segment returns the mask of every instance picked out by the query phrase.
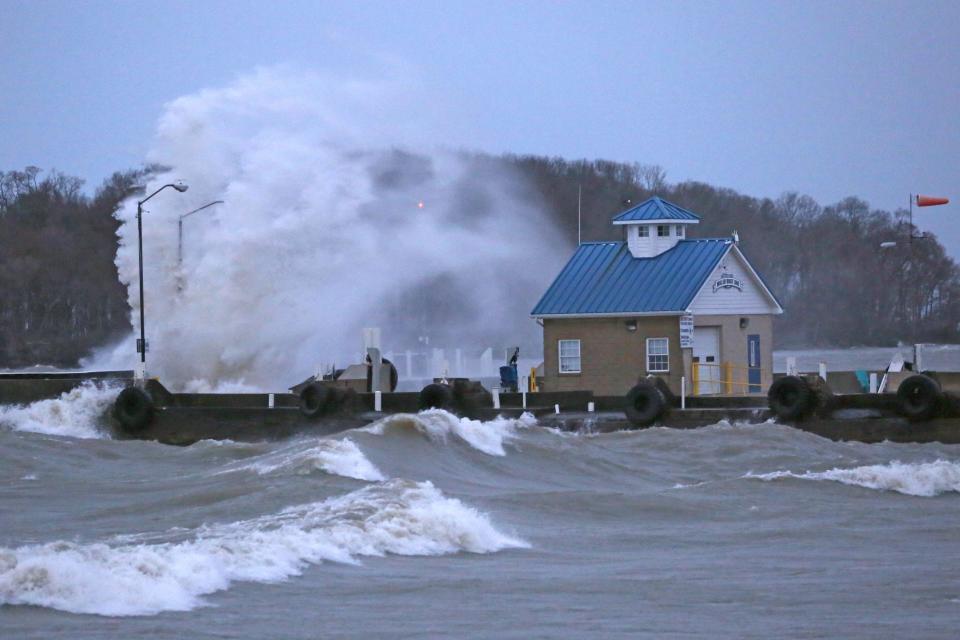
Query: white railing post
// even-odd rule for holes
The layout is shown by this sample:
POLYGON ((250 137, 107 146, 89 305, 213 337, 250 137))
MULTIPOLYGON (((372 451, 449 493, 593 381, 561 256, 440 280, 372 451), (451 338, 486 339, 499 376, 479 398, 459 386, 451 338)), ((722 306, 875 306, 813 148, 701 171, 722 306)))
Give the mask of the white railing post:
POLYGON ((873 394, 877 393, 878 387, 878 378, 876 372, 871 372, 869 375, 869 393, 873 394))
POLYGON ((492 391, 493 401, 493 409, 501 409, 500 400, 500 391, 499 387, 494 387, 492 391))
POLYGON ((555 414, 559 414, 560 412, 560 408, 559 404, 555 404, 555 414))
POLYGON ((593 413, 595 410, 595 403, 591 401, 592 402, 588 402, 587 409, 588 413, 593 413))
POLYGON ((273 393, 269 393, 268 396, 268 408, 271 409, 275 408, 275 394, 273 393))
POLYGON ((825 382, 827 381, 827 367, 826 363, 821 361, 819 364, 819 375, 821 379, 825 382))
POLYGON ((527 407, 527 393, 525 389, 522 393, 522 408, 525 410, 527 407))
POLYGON ((374 409, 377 413, 382 411, 382 394, 380 390, 376 390, 374 393, 374 409))
POLYGON ((681 409, 683 410, 685 409, 686 391, 685 376, 681 376, 681 409))

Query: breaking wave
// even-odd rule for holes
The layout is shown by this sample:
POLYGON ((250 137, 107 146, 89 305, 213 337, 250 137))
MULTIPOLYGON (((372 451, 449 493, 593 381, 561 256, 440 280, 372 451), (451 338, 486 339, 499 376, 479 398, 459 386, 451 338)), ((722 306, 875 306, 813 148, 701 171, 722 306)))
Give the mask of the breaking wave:
POLYGON ((253 471, 261 475, 280 473, 288 473, 305 475, 317 470, 349 478, 368 481, 382 481, 387 479, 378 468, 370 462, 356 444, 351 439, 321 439, 310 445, 300 441, 231 467, 218 473, 225 473, 244 470, 253 471))
POLYGON ((531 413, 524 413, 517 419, 498 417, 489 421, 482 421, 459 417, 441 409, 431 409, 415 414, 398 414, 387 417, 362 430, 366 432, 381 435, 393 432, 414 431, 424 435, 434 442, 446 443, 448 437, 452 435, 462 440, 475 449, 489 455, 498 456, 506 455, 504 444, 516 437, 517 430, 536 426, 536 419, 531 413))
POLYGON ((97 438, 110 438, 108 430, 104 428, 104 416, 120 391, 118 387, 107 384, 99 384, 86 382, 54 399, 41 400, 27 405, 0 406, 0 425, 16 431, 32 432, 51 435, 90 439, 97 438))
POLYGON ((156 544, 77 544, 65 541, 0 550, 0 604, 44 606, 74 613, 125 616, 189 610, 204 604, 202 596, 229 588, 233 581, 278 582, 301 573, 307 565, 328 561, 354 564, 360 556, 406 555, 425 556, 463 552, 487 553, 509 548, 526 548, 528 543, 497 531, 485 514, 444 495, 430 483, 393 480, 323 501, 288 508, 278 513, 250 520, 201 528, 187 541, 156 544))
POLYGON ((893 491, 907 495, 925 497, 931 497, 950 492, 960 492, 960 464, 940 459, 933 462, 921 463, 903 463, 895 460, 888 464, 863 466, 849 469, 841 469, 837 468, 821 472, 813 472, 797 473, 789 471, 780 471, 764 474, 747 474, 746 477, 769 481, 785 478, 794 478, 808 480, 823 480, 839 482, 844 484, 885 491, 893 491))

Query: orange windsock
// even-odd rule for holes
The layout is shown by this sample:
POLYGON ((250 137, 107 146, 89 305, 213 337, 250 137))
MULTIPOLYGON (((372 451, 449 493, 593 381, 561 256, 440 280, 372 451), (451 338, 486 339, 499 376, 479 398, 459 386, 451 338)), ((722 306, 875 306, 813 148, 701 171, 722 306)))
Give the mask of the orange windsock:
POLYGON ((949 203, 949 199, 947 198, 925 196, 917 195, 916 200, 917 206, 921 207, 930 206, 944 205, 949 203))

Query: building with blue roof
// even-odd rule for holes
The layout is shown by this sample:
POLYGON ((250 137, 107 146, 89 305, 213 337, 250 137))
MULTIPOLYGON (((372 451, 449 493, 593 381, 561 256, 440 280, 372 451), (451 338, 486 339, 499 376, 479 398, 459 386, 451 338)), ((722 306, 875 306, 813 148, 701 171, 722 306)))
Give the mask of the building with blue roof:
POLYGON ((676 393, 711 394, 762 393, 772 381, 772 317, 783 312, 778 301, 739 248, 737 236, 709 239, 687 238, 687 229, 700 222, 695 213, 655 196, 613 217, 613 224, 624 228, 625 241, 582 243, 530 313, 544 326, 544 368, 540 386, 543 391, 589 389, 600 395, 622 395, 641 378, 651 374, 663 378, 676 393))

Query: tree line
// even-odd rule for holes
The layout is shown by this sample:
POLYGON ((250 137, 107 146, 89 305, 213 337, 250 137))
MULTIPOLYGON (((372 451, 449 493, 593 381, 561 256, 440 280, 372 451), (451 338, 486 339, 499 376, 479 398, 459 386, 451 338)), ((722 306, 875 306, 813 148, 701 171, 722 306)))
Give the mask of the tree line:
MULTIPOLYGON (((905 342, 960 342, 960 270, 934 236, 909 240, 920 233, 907 222, 904 211, 878 211, 854 196, 824 207, 805 194, 787 193, 776 199, 756 198, 699 182, 669 183, 660 166, 513 155, 494 157, 480 155, 487 162, 502 163, 523 175, 573 248, 579 235, 584 241, 622 239, 610 220, 615 214, 651 195, 659 195, 702 216, 694 236, 718 238, 739 230, 742 247, 787 311, 774 326, 777 347, 883 345, 905 342), (883 242, 897 242, 893 248, 881 249, 883 242), (578 200, 582 218, 578 229, 578 200)), ((29 168, 0 174, 0 367, 22 367, 37 364, 73 366, 91 350, 126 335, 131 329, 126 287, 119 282, 115 263, 118 223, 113 214, 123 200, 140 192, 155 166, 113 174, 89 197, 76 177, 29 168)))

